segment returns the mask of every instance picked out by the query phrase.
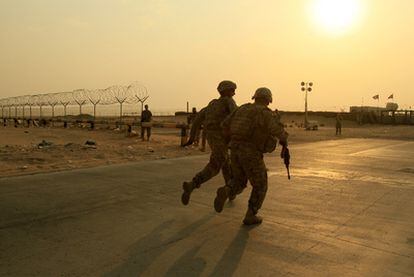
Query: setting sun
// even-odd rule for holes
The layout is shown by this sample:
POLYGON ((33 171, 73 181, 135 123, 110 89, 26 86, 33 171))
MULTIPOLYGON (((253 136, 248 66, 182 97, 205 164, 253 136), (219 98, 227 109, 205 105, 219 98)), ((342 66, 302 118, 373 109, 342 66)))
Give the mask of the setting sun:
POLYGON ((330 33, 335 35, 343 33, 351 28, 355 24, 358 19, 360 15, 361 10, 360 1, 356 0, 315 0, 312 10, 312 15, 317 24, 330 33))

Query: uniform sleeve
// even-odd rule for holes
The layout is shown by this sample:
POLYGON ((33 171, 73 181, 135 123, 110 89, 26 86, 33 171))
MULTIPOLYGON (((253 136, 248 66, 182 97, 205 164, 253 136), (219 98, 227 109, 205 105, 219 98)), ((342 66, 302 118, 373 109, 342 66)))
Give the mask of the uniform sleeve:
POLYGON ((236 113, 237 107, 222 121, 221 126, 224 133, 229 133, 231 121, 235 113, 236 113))
POLYGON ((228 109, 230 114, 235 110, 237 109, 237 105, 233 98, 229 98, 228 105, 228 109))
POLYGON ((279 140, 281 144, 287 144, 288 134, 285 130, 283 125, 280 121, 279 119, 274 117, 272 112, 270 110, 264 112, 264 121, 267 128, 271 136, 275 137, 279 140))

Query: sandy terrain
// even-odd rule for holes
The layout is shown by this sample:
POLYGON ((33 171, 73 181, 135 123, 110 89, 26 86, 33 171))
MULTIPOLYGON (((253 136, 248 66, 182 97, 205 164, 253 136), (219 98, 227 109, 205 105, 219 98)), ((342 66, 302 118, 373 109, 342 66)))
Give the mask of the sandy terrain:
MULTIPOLYGON (((137 137, 127 137, 125 132, 103 129, 91 131, 85 128, 74 128, 64 129, 59 127, 49 128, 42 128, 6 127, 0 126, 0 177, 55 171, 109 164, 130 162, 144 160, 164 159, 182 156, 203 154, 196 147, 184 148, 180 147, 179 129, 155 129, 151 142, 143 142, 137 137), (84 144, 88 140, 96 141, 96 147, 89 147, 84 144), (44 140, 54 144, 38 148, 38 144, 44 140)), ((335 136, 334 119, 318 118, 310 118, 317 121, 321 126, 318 131, 306 131, 295 126, 297 122, 303 122, 301 117, 290 116, 283 118, 290 136, 290 142, 292 146, 297 143, 346 138, 380 138, 414 140, 414 126, 390 126, 368 125, 360 126, 350 121, 344 122, 342 136, 335 136)))
POLYGON ((99 130, 91 131, 86 129, 76 128, 65 129, 61 128, 28 128, 0 127, 0 176, 6 176, 26 174, 38 172, 54 171, 108 164, 145 160, 163 159, 200 153, 198 149, 190 148, 186 149, 179 147, 180 138, 177 130, 177 135, 165 134, 154 134, 150 142, 142 142, 139 137, 126 137, 125 132, 109 130, 99 130), (54 144, 39 148, 38 144, 44 140, 54 144), (87 140, 96 141, 96 147, 84 145, 87 140))

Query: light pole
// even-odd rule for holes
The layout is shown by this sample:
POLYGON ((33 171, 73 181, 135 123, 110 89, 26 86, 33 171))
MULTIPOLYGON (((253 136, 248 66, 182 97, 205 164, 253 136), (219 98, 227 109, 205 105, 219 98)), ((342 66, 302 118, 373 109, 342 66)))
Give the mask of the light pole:
POLYGON ((312 90, 313 82, 301 82, 301 91, 304 91, 305 93, 305 122, 304 120, 305 130, 308 126, 308 107, 307 100, 308 92, 311 92, 312 90))

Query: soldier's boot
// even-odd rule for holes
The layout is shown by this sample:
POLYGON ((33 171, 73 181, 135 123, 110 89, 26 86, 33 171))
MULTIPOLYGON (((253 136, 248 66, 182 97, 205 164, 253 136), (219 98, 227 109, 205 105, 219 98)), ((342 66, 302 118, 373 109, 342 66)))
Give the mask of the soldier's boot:
POLYGON ((231 190, 228 197, 229 201, 232 201, 236 199, 237 195, 242 193, 245 187, 245 186, 243 187, 238 187, 237 189, 231 190))
POLYGON ((247 211, 247 212, 243 221, 243 224, 246 225, 254 225, 261 224, 262 222, 262 218, 258 216, 249 208, 247 211))
POLYGON ((191 181, 189 182, 183 182, 183 193, 181 199, 183 205, 188 205, 190 198, 190 196, 195 187, 194 183, 191 181))
POLYGON ((216 212, 220 213, 223 209, 225 203, 228 197, 230 192, 230 188, 228 186, 224 186, 219 188, 218 188, 214 202, 214 207, 216 211, 216 212))

